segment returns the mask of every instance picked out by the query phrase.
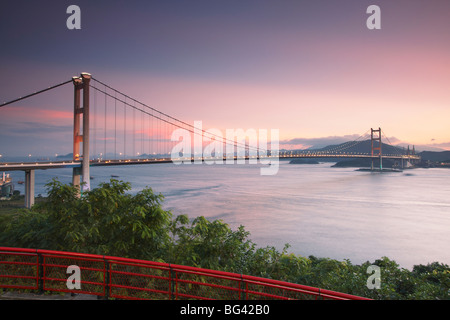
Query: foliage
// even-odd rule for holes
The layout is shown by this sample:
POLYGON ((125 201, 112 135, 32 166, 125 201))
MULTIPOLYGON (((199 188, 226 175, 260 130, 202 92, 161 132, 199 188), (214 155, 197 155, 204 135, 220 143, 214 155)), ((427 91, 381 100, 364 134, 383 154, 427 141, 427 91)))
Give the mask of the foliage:
POLYGON ((6 245, 90 253, 139 258, 158 259, 169 242, 168 230, 171 220, 171 213, 162 209, 162 195, 155 195, 150 188, 145 189, 133 196, 125 193, 131 188, 129 184, 112 179, 109 183, 103 183, 96 189, 85 192, 80 196, 80 191, 72 185, 64 185, 55 179, 48 184, 48 197, 46 201, 36 205, 30 210, 25 210, 9 222, 7 229, 0 237, 0 241, 6 245))
POLYGON ((48 185, 48 197, 29 210, 22 209, 13 214, 0 215, 0 246, 22 247, 91 253, 160 261, 276 279, 377 299, 450 299, 450 267, 436 262, 426 265, 415 266, 412 271, 401 268, 396 262, 385 257, 372 262, 355 265, 348 260, 342 261, 327 258, 303 257, 288 252, 289 244, 280 251, 273 247, 259 247, 249 239, 250 234, 241 225, 236 231, 220 220, 211 221, 201 216, 190 220, 185 214, 173 217, 171 212, 162 209, 163 196, 154 194, 151 188, 146 188, 133 196, 127 193, 131 188, 130 184, 112 179, 95 189, 80 194, 80 190, 72 185, 65 185, 54 179, 48 185), (367 283, 369 275, 366 271, 370 265, 378 265, 381 271, 381 288, 369 290, 367 283))
POLYGON ((245 231, 243 227, 239 227, 237 231, 232 231, 227 224, 223 223, 221 220, 209 221, 203 216, 197 217, 191 223, 185 214, 176 218, 173 222, 171 228, 173 242, 167 260, 186 265, 228 271, 244 270, 245 265, 248 254, 253 250, 255 245, 249 240, 247 240, 249 233, 245 231))

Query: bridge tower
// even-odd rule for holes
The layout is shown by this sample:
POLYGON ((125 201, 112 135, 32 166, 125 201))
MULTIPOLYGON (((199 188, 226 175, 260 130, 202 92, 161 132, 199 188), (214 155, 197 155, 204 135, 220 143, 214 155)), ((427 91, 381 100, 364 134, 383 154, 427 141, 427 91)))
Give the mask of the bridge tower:
POLYGON ((381 137, 382 133, 381 128, 375 129, 371 128, 371 170, 375 169, 374 168, 374 157, 379 156, 380 168, 380 172, 382 169, 382 146, 381 137))
POLYGON ((72 79, 74 86, 74 121, 73 144, 73 160, 78 161, 82 160, 82 164, 81 168, 77 167, 73 169, 73 175, 72 182, 74 186, 80 187, 80 175, 82 178, 83 185, 82 190, 90 190, 89 145, 89 90, 91 75, 88 73, 82 73, 80 77, 73 77, 72 79), (81 105, 81 99, 80 94, 83 90, 82 108, 81 105), (80 145, 82 142, 82 154, 80 154, 80 145), (82 123, 81 120, 81 115, 82 117, 82 123), (81 128, 81 123, 82 125, 82 131, 81 128))

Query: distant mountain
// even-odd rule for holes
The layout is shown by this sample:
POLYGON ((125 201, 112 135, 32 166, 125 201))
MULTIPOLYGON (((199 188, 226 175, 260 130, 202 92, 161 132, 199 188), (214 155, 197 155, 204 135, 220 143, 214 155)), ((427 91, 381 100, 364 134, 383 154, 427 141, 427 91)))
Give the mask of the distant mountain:
POLYGON ((439 162, 450 161, 450 151, 435 152, 433 151, 424 151, 419 153, 423 161, 428 161, 439 162))
MULTIPOLYGON (((336 145, 332 145, 319 149, 314 150, 316 151, 340 152, 351 153, 358 153, 371 154, 371 140, 365 140, 358 142, 351 141, 344 143, 336 145)), ((382 143, 382 154, 384 155, 393 154, 391 155, 406 154, 407 152, 407 148, 397 147, 382 143)), ((378 147, 379 143, 375 141, 374 143, 374 147, 378 147)), ((413 148, 410 148, 411 152, 413 148)))
POLYGON ((59 155, 55 157, 59 160, 64 159, 73 159, 73 153, 69 153, 65 155, 59 155))

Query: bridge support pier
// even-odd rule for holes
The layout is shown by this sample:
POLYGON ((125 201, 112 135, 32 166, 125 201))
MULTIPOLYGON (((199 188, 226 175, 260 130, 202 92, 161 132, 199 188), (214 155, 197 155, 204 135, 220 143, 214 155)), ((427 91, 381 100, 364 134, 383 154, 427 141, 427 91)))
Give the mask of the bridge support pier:
POLYGON ((77 167, 74 167, 73 170, 72 180, 72 184, 77 187, 80 187, 81 177, 81 168, 77 167))
POLYGON ((90 167, 89 144, 89 91, 91 75, 87 73, 82 73, 80 77, 73 77, 74 91, 74 121, 73 144, 73 160, 76 161, 82 160, 82 168, 73 168, 73 176, 72 181, 73 185, 79 187, 81 191, 90 189, 90 167), (81 99, 80 95, 81 89, 83 92, 83 97, 82 101, 83 105, 81 108, 81 99), (80 143, 83 143, 82 150, 82 155, 80 155, 80 143), (80 186, 81 179, 83 183, 82 188, 80 186), (81 114, 83 118, 82 123, 80 118, 81 114), (81 122, 82 124, 82 133, 81 130, 81 122))
POLYGON ((35 174, 34 170, 26 170, 25 173, 25 207, 29 209, 34 205, 35 199, 35 174))
POLYGON ((91 75, 87 73, 82 73, 81 76, 83 80, 83 149, 82 172, 83 190, 90 190, 90 166, 89 143, 89 127, 90 129, 89 120, 89 92, 91 75))

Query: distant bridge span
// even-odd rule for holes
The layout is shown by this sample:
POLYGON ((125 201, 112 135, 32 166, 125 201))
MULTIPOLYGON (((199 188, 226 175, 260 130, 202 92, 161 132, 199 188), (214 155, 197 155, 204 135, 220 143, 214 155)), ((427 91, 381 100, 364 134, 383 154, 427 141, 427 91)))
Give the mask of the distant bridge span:
MULTIPOLYGON (((49 161, 27 162, 16 162, 0 163, 0 171, 16 171, 39 170, 70 168, 81 168, 83 164, 82 161, 76 161, 66 160, 64 161, 49 161)), ((196 158, 192 157, 190 160, 181 158, 177 159, 165 158, 134 159, 118 160, 90 160, 89 162, 91 167, 96 166, 108 166, 129 165, 152 164, 186 162, 205 161, 212 160, 225 162, 230 159, 226 157, 220 158, 196 158)), ((345 159, 353 158, 366 159, 379 159, 379 156, 374 156, 363 154, 341 154, 319 153, 310 152, 312 153, 289 154, 291 152, 287 152, 271 157, 233 157, 233 160, 243 160, 258 159, 256 160, 273 158, 284 159, 309 158, 332 159, 336 158, 345 159)), ((421 160, 420 156, 416 155, 390 155, 382 157, 386 159, 404 160, 408 161, 413 160, 421 160)))

